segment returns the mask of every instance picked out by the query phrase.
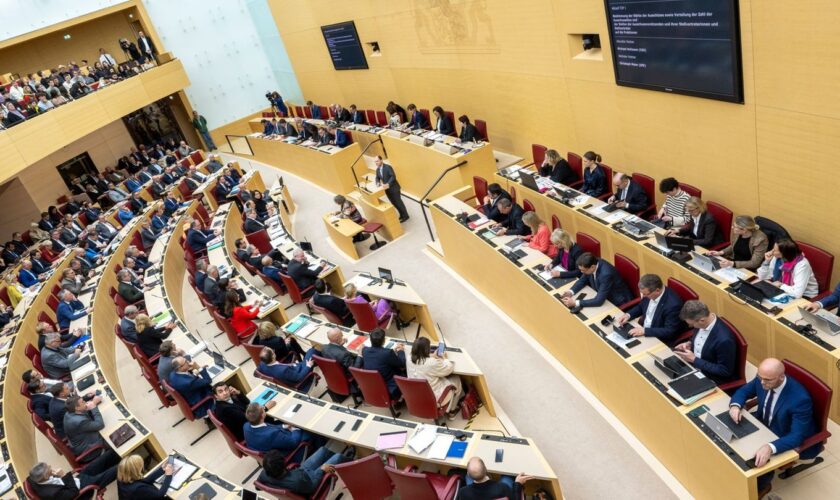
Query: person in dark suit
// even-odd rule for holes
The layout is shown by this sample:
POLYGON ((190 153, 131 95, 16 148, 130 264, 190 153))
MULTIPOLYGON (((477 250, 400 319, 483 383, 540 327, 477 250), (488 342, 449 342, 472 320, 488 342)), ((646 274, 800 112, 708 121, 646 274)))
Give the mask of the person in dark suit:
POLYGON ((350 461, 354 458, 355 450, 351 447, 344 453, 337 453, 330 450, 326 446, 322 446, 303 461, 298 468, 287 469, 285 455, 277 450, 271 450, 266 453, 263 460, 263 469, 258 479, 262 483, 274 488, 283 489, 300 496, 308 498, 314 493, 321 482, 325 473, 335 473, 335 465, 350 461))
POLYGON ((57 226, 51 221, 47 212, 43 212, 41 215, 41 218, 38 223, 38 227, 42 230, 49 233, 57 226))
POLYGON ((334 113, 335 113, 335 120, 340 123, 348 122, 352 121, 352 117, 350 112, 347 109, 340 105, 336 105, 334 113))
POLYGON ((263 130, 262 134, 265 136, 269 136, 277 134, 277 129, 274 120, 270 121, 266 119, 261 119, 261 123, 263 126, 263 130))
POLYGON ((724 237, 714 218, 706 209, 705 203, 699 198, 695 197, 691 197, 686 203, 686 210, 689 216, 685 225, 679 228, 672 228, 667 234, 691 238, 696 246, 707 248, 711 248, 723 242, 724 237))
POLYGON ((320 266, 314 270, 309 269, 310 265, 303 250, 297 248, 293 253, 293 258, 288 264, 288 274, 295 282, 300 290, 302 291, 314 285, 320 274, 326 268, 326 263, 322 262, 320 266))
POLYGON ((20 260, 21 254, 15 249, 15 245, 10 241, 5 244, 5 247, 2 253, 2 258, 5 263, 9 265, 16 263, 20 260))
POLYGON ((145 249, 149 249, 153 247, 155 242, 161 235, 153 229, 151 219, 144 219, 141 223, 141 231, 140 229, 141 243, 145 249))
POLYGON ((614 305, 619 306, 633 299, 633 294, 613 265, 606 261, 597 257, 591 253, 585 252, 577 259, 576 264, 582 275, 572 287, 571 289, 563 293, 562 298, 563 304, 571 308, 599 307, 608 300, 614 305), (581 291, 586 285, 596 291, 596 296, 592 298, 579 300, 574 298, 574 295, 581 291))
POLYGON ((144 460, 139 454, 133 454, 121 460, 117 468, 118 496, 119 500, 155 500, 168 498, 167 493, 172 481, 174 466, 165 461, 164 466, 144 475, 144 460), (163 476, 163 480, 159 486, 155 482, 163 476))
MULTIPOLYGON (((279 275, 284 272, 282 268, 278 267, 272 258, 268 255, 260 257, 260 265, 261 271, 265 276, 274 281, 279 285, 283 285, 282 277, 279 275)), ((305 290, 302 287, 301 290, 305 290)))
POLYGON ((118 275, 118 294, 130 304, 134 304, 144 299, 144 289, 138 286, 133 282, 131 274, 127 269, 121 269, 118 275))
POLYGON ((510 194, 506 191, 497 183, 490 183, 487 188, 487 194, 482 201, 483 203, 482 207, 485 217, 496 222, 500 222, 506 218, 499 210, 497 204, 502 199, 512 200, 510 194))
POLYGON ((331 312, 340 319, 343 325, 348 327, 353 325, 355 321, 344 300, 331 294, 325 281, 318 278, 315 282, 315 293, 313 297, 313 301, 316 306, 323 308, 331 312))
MULTIPOLYGON (((242 441, 244 438, 244 425, 248 422, 245 413, 248 406, 251 402, 247 396, 239 392, 236 388, 228 386, 225 382, 219 382, 214 384, 212 389, 215 400, 215 405, 212 411, 216 419, 222 422, 229 431, 236 437, 237 441, 242 441)), ((276 401, 269 401, 263 406, 267 410, 276 406, 276 401)), ((265 418, 272 423, 277 423, 274 419, 270 417, 265 418)))
POLYGON ((344 131, 337 128, 333 125, 331 125, 328 130, 328 134, 335 138, 330 143, 342 148, 343 148, 349 145, 351 142, 348 136, 344 131))
POLYGON ((501 199, 496 204, 500 214, 501 221, 491 226, 497 230, 496 235, 509 235, 526 236, 531 234, 531 230, 529 226, 524 223, 522 219, 524 214, 522 207, 508 199, 501 199))
POLYGON ((724 322, 719 320, 715 314, 711 313, 705 303, 695 300, 684 303, 680 316, 690 327, 695 329, 694 333, 689 341, 677 345, 674 349, 674 353, 719 385, 737 379, 740 371, 737 365, 738 359, 738 348, 734 333, 724 322))
POLYGON ((135 325, 137 332, 137 344, 146 356, 150 358, 159 352, 162 342, 169 336, 176 325, 172 322, 159 327, 155 325, 149 317, 145 314, 137 314, 135 321, 135 325))
POLYGON ((615 194, 608 199, 608 203, 616 206, 616 207, 632 213, 638 213, 644 210, 648 207, 648 197, 643 188, 638 184, 632 181, 631 177, 622 173, 618 173, 614 175, 613 182, 615 189, 615 194))
POLYGON ((157 50, 153 42, 150 38, 146 37, 143 31, 138 31, 137 46, 139 50, 147 60, 154 62, 157 54, 157 50))
POLYGON ((641 318, 639 325, 631 329, 629 334, 635 337, 654 337, 667 344, 672 344, 680 334, 687 330, 687 326, 680 317, 683 302, 677 293, 663 285, 661 278, 654 274, 647 274, 640 277, 639 288, 642 300, 617 320, 620 326, 633 319, 641 318))
MULTIPOLYGON (((64 417, 63 426, 70 447, 74 454, 79 455, 94 446, 103 445, 105 450, 102 454, 115 453, 110 450, 99 432, 106 427, 98 406, 102 401, 100 396, 95 396, 86 403, 78 394, 67 398, 65 405, 67 411, 64 417)), ((89 461, 100 456, 95 452, 88 456, 89 461)))
POLYGON ((816 312, 820 309, 830 309, 836 307, 840 304, 840 283, 838 283, 830 294, 820 300, 810 303, 804 307, 811 312, 816 312))
POLYGON ((370 338, 371 346, 363 348, 362 353, 362 367, 367 370, 374 370, 378 371, 384 380, 390 394, 393 399, 398 399, 401 393, 393 377, 395 375, 406 376, 406 362, 403 343, 396 343, 392 350, 384 347, 386 335, 384 330, 377 328, 370 332, 370 338))
POLYGON ((351 117, 351 121, 355 124, 368 124, 364 112, 358 110, 355 104, 351 104, 349 107, 349 112, 351 117))
POLYGON ((265 224, 259 220, 258 215, 255 210, 248 210, 245 215, 245 219, 243 223, 245 233, 249 234, 257 232, 266 228, 265 224))
POLYGON ((52 395, 48 408, 49 412, 49 420, 52 424, 55 432, 61 439, 65 438, 65 434, 63 425, 64 417, 67 411, 66 405, 66 401, 72 392, 69 384, 63 382, 59 382, 50 386, 48 390, 52 395))
POLYGON ((298 133, 295 127, 290 122, 285 119, 280 119, 277 124, 277 134, 282 135, 288 137, 297 137, 298 133))
MULTIPOLYGON (((280 425, 266 424, 265 419, 265 409, 257 403, 250 403, 246 409, 246 417, 248 421, 244 426, 244 435, 247 446, 252 449, 263 452, 271 450, 277 450, 289 455, 302 441, 310 441, 315 437, 308 432, 293 428, 288 429, 280 425)), ((304 452, 302 448, 291 460, 298 463, 304 452)))
MULTIPOLYGON (((779 454, 799 447, 805 439, 817 432, 812 399, 807 389, 796 379, 786 376, 784 364, 776 358, 767 358, 759 364, 757 377, 739 388, 733 395, 730 402, 730 416, 737 425, 740 421, 747 402, 754 398, 758 401, 756 415, 763 424, 779 438, 762 445, 755 453, 755 467, 759 468, 764 466, 773 454, 779 454)), ((770 490, 774 472, 772 471, 758 477, 759 498, 763 498, 770 490)), ((799 452, 800 460, 809 460, 815 458, 821 451, 823 447, 821 442, 799 452)))
POLYGON ((314 348, 310 348, 305 355, 303 360, 296 363, 280 363, 274 350, 271 347, 265 346, 260 353, 260 362, 257 368, 258 372, 273 378, 279 381, 284 385, 292 387, 296 387, 299 391, 306 392, 311 388, 314 381, 314 377, 307 378, 314 366, 314 360, 311 359, 313 355, 320 354, 314 348), (306 383, 300 383, 306 379, 306 383))
POLYGON ((383 161, 381 156, 377 155, 375 161, 376 170, 375 179, 376 186, 382 186, 385 190, 386 196, 392 205, 397 209, 399 216, 399 221, 402 223, 409 219, 406 208, 401 198, 401 188, 394 171, 392 167, 383 161))
MULTIPOLYGON (((196 404, 206 397, 211 395, 211 378, 205 367, 200 368, 195 361, 188 361, 183 357, 178 357, 172 360, 172 366, 173 370, 169 378, 169 383, 191 406, 196 404)), ((194 410, 194 414, 199 417, 206 418, 207 411, 213 407, 213 403, 211 399, 194 410)), ((212 424, 208 419, 206 422, 208 426, 212 428, 212 424)))
POLYGON ((346 370, 350 367, 361 367, 362 362, 362 358, 351 352, 344 346, 347 341, 346 339, 338 328, 333 327, 326 333, 330 342, 322 347, 322 357, 335 360, 346 370))
POLYGON ((302 358, 305 354, 295 338, 291 336, 284 337, 277 334, 278 330, 277 326, 273 323, 269 321, 263 321, 258 325, 257 334, 251 341, 254 345, 259 345, 271 348, 275 353, 275 359, 281 360, 285 360, 289 353, 294 353, 298 359, 302 358))
POLYGON ((334 136, 328 132, 326 127, 319 127, 318 130, 317 141, 320 146, 328 145, 334 143, 334 136))
POLYGON ((195 287, 203 293, 205 280, 207 276, 207 265, 206 261, 202 260, 198 260, 196 263, 196 270, 194 276, 195 287))
POLYGON ((580 191, 589 196, 594 197, 598 197, 607 192, 607 180, 605 170, 599 164, 601 161, 601 156, 591 151, 584 153, 582 160, 584 169, 584 182, 580 189, 580 191))
POLYGON ((212 265, 207 268, 206 277, 205 275, 203 282, 203 291, 208 300, 215 304, 222 304, 224 301, 224 292, 219 285, 219 275, 218 266, 212 265))
POLYGON ((47 393, 47 387, 43 380, 43 379, 31 380, 27 386, 29 392, 32 409, 43 421, 50 421, 49 409, 49 405, 52 398, 51 394, 47 393))
POLYGON ((430 128, 430 124, 424 115, 418 110, 416 106, 412 103, 407 106, 407 110, 409 118, 408 127, 413 130, 417 130, 419 129, 426 130, 430 128))
POLYGON ((458 119, 461 126, 461 130, 459 136, 460 143, 471 142, 478 142, 483 140, 478 130, 470 121, 467 115, 461 115, 458 119))
POLYGON ((320 106, 315 104, 311 101, 306 101, 306 106, 310 108, 311 116, 314 119, 326 119, 326 117, 322 117, 321 114, 320 106))
POLYGON ((173 194, 168 194, 164 200, 164 212, 166 216, 170 217, 180 208, 180 204, 173 194))
POLYGON ((441 106, 436 106, 432 109, 436 119, 435 131, 440 134, 454 136, 455 132, 454 125, 451 120, 444 111, 441 106))
POLYGON ((66 473, 61 469, 53 467, 44 462, 40 462, 31 468, 26 480, 33 491, 39 498, 54 500, 72 500, 78 497, 80 490, 88 486, 93 485, 104 488, 116 479, 118 458, 114 461, 114 454, 103 454, 83 467, 76 476, 71 470, 66 473))
POLYGON ((88 314, 92 308, 85 308, 83 304, 77 300, 74 294, 68 290, 63 290, 59 293, 63 293, 61 302, 58 306, 56 314, 59 327, 61 330, 68 328, 71 322, 88 314))
POLYGON ((572 170, 568 162, 555 150, 550 149, 546 151, 543 163, 540 167, 540 175, 544 177, 548 177, 554 182, 570 186, 580 180, 579 176, 572 170))
POLYGON ((219 235, 219 230, 205 230, 201 228, 201 222, 197 220, 193 220, 187 233, 187 242, 194 253, 199 253, 205 251, 207 246, 207 242, 219 235))

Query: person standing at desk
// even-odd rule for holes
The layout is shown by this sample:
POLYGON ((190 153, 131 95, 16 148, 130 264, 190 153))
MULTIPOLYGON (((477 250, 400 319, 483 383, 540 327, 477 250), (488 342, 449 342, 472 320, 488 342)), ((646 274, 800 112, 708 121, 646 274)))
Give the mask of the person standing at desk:
POLYGON ((580 190, 587 195, 593 197, 598 197, 606 193, 607 187, 607 181, 605 171, 599 164, 601 161, 601 156, 591 151, 587 151, 583 156, 584 176, 584 182, 580 190))
POLYGON ((445 113, 441 106, 436 106, 432 109, 436 117, 436 122, 435 131, 442 135, 446 135, 455 136, 455 130, 452 121, 445 113))
POLYGON ((549 149, 546 153, 543 163, 540 167, 540 175, 544 177, 549 177, 554 182, 570 186, 580 180, 577 174, 571 168, 567 161, 554 149, 549 149))
POLYGON ((502 218, 501 221, 492 226, 498 236, 507 235, 526 236, 531 234, 531 230, 523 221, 524 210, 518 204, 512 203, 510 199, 501 199, 497 204, 498 209, 502 218))
POLYGON ((702 301, 692 300, 684 303, 680 316, 690 327, 695 329, 694 333, 689 341, 681 343, 674 348, 674 353, 684 361, 700 371, 718 385, 734 380, 739 376, 739 367, 737 367, 738 349, 734 333, 723 321, 719 321, 715 314, 711 313, 708 308, 702 301))
MULTIPOLYGON (((776 358, 767 358, 759 364, 757 376, 753 380, 742 386, 732 396, 730 404, 730 416, 736 424, 740 423, 747 401, 756 398, 758 411, 755 413, 759 420, 779 438, 763 445, 755 452, 755 467, 760 468, 767 464, 772 455, 779 454, 799 447, 804 440, 817 432, 812 399, 807 389, 794 378, 786 376, 784 364, 776 358)), ((757 477, 758 494, 761 499, 771 491, 774 470, 757 477)), ((818 443, 799 453, 799 460, 808 460, 816 458, 823 448, 823 443, 818 443)))
POLYGON ((413 130, 425 130, 430 128, 428 121, 424 115, 416 107, 413 103, 408 105, 407 109, 410 116, 408 127, 413 130))
POLYGON ((505 218, 498 208, 498 202, 502 199, 511 200, 510 194, 506 191, 497 183, 492 183, 488 185, 487 194, 482 201, 483 203, 482 207, 481 207, 485 217, 496 222, 500 222, 505 218))
POLYGON ((577 259, 576 264, 582 275, 570 290, 563 293, 561 301, 566 306, 572 308, 598 307, 608 300, 613 304, 619 306, 628 302, 633 299, 633 294, 613 265, 606 261, 597 257, 591 253, 585 252, 577 259), (586 285, 596 291, 596 297, 589 299, 575 299, 574 295, 581 291, 586 285))
POLYGON ((685 221, 685 224, 678 228, 673 228, 668 231, 667 235, 674 235, 691 238, 695 246, 699 246, 705 248, 711 248, 723 242, 723 236, 713 216, 707 212, 705 203, 699 197, 691 197, 686 203, 686 211, 688 215, 685 221))
POLYGON ((640 302, 630 309, 618 321, 619 325, 623 325, 631 320, 641 317, 640 325, 630 329, 629 334, 635 337, 645 336, 658 338, 662 342, 670 345, 687 327, 680 317, 683 303, 678 294, 669 288, 665 287, 660 277, 654 274, 647 274, 640 277, 639 288, 642 298, 640 302))
POLYGON ((769 241, 765 233, 761 231, 751 216, 739 215, 735 219, 732 229, 731 243, 724 250, 708 252, 711 255, 723 257, 720 263, 721 268, 731 267, 748 269, 755 272, 763 261, 768 248, 769 241))
POLYGON ((401 188, 394 171, 392 167, 384 162, 381 156, 377 155, 375 161, 376 170, 375 179, 376 186, 381 186, 385 191, 386 196, 392 205, 397 209, 400 223, 407 221, 409 217, 405 206, 401 199, 401 188))

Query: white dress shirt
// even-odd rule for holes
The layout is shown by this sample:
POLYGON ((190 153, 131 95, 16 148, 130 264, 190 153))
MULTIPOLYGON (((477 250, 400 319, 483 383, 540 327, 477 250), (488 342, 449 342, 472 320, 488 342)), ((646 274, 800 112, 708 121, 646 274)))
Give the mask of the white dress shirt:
POLYGON ((694 237, 698 237, 698 233, 700 225, 699 220, 700 222, 700 215, 696 216, 698 217, 691 217, 693 224, 692 233, 694 237))
POLYGON ((110 54, 106 53, 101 55, 100 56, 99 60, 103 65, 110 66, 116 66, 117 64, 114 58, 110 54))
POLYGON ((693 351, 695 356, 702 359, 701 353, 711 331, 714 327, 717 320, 716 315, 713 315, 713 319, 707 328, 703 329, 699 329, 694 339, 694 347, 693 351))
POLYGON ((644 328, 650 328, 654 317, 657 306, 662 297, 664 291, 654 300, 650 300, 646 311, 645 316, 643 323, 644 328))

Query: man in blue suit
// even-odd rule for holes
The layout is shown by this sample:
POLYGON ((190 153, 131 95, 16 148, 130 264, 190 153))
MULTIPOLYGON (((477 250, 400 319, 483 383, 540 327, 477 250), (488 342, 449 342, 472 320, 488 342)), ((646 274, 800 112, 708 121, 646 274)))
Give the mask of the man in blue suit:
POLYGON ((812 303, 811 303, 804 307, 811 312, 815 312, 823 308, 827 309, 837 307, 840 303, 840 283, 838 283, 832 293, 822 299, 812 303))
MULTIPOLYGON (((199 368, 198 364, 194 361, 188 361, 183 357, 179 356, 172 360, 172 366, 173 370, 170 374, 169 379, 169 384, 192 406, 198 403, 205 398, 212 395, 211 387, 212 385, 212 380, 205 367, 199 368), (198 375, 194 374, 193 370, 197 371, 198 375)), ((194 410, 195 415, 202 418, 207 418, 207 411, 213 408, 213 397, 194 410)), ((211 424, 208 418, 207 424, 210 428, 211 424)))
POLYGON ((401 393, 393 377, 397 375, 405 376, 406 372, 406 362, 404 350, 404 344, 397 342, 393 349, 384 348, 385 338, 385 331, 379 327, 370 332, 370 338, 371 346, 364 348, 362 352, 363 368, 366 370, 375 370, 379 372, 385 382, 392 399, 398 399, 401 393))
POLYGON ((61 290, 60 295, 62 300, 59 304, 56 311, 58 327, 62 330, 67 329, 72 321, 83 317, 89 313, 91 309, 86 309, 82 303, 76 299, 75 295, 70 290, 61 290))
MULTIPOLYGON (((243 428, 246 445, 252 449, 263 452, 275 449, 287 454, 291 452, 303 441, 312 441, 314 436, 307 432, 302 430, 283 425, 265 424, 265 411, 263 406, 257 403, 250 403, 246 409, 245 414, 247 421, 243 428)), ((305 450, 301 449, 291 461, 299 463, 305 450)))
POLYGON ((180 206, 178 201, 173 194, 168 194, 164 201, 164 214, 168 217, 172 216, 176 212, 180 206))
MULTIPOLYGON (((753 398, 757 399, 757 410, 755 414, 778 438, 771 442, 763 445, 755 452, 755 468, 763 467, 769 460, 771 456, 799 447, 804 440, 816 432, 811 395, 796 379, 786 376, 783 363, 777 359, 767 358, 759 365, 757 377, 738 389, 732 397, 730 404, 730 416, 735 423, 739 423, 742 417, 743 409, 747 401, 753 398)), ((758 477, 759 499, 770 492, 774 471, 758 477)), ((811 459, 816 457, 822 449, 821 443, 800 452, 800 459, 811 459)))
POLYGON ((726 324, 711 313, 705 304, 697 300, 693 300, 685 303, 679 316, 695 331, 690 340, 674 347, 674 353, 686 362, 702 372, 707 377, 719 385, 737 379, 740 371, 737 365, 738 357, 738 348, 734 333, 726 324))
POLYGON ((21 269, 18 274, 18 279, 20 284, 25 287, 30 287, 40 282, 41 280, 37 274, 32 270, 32 262, 28 260, 23 260, 21 269))
POLYGON ((582 275, 569 291, 564 292, 561 300, 567 307, 576 308, 598 307, 608 300, 614 305, 619 306, 633 299, 633 295, 613 265, 606 261, 596 257, 591 252, 586 252, 577 259, 576 264, 582 275), (595 297, 581 300, 575 299, 574 295, 587 286, 597 291, 595 297))
POLYGON ((335 126, 329 126, 328 135, 334 136, 334 140, 330 141, 337 146, 343 148, 349 145, 350 141, 346 133, 335 126))
POLYGON ((410 104, 407 106, 407 110, 410 115, 409 123, 408 124, 412 130, 423 129, 425 130, 430 128, 430 124, 424 115, 418 110, 414 104, 410 104))
POLYGON ((635 337, 645 336, 658 338, 662 342, 670 344, 676 339, 678 335, 687 330, 687 325, 680 319, 680 313, 683 306, 683 302, 676 292, 664 286, 660 277, 654 274, 648 274, 641 277, 639 283, 639 288, 642 298, 640 302, 625 313, 618 321, 620 325, 637 318, 642 318, 638 325, 630 330, 629 334, 635 337))
POLYGON ((262 267, 262 273, 280 285, 284 285, 283 284, 280 274, 282 270, 276 266, 273 260, 270 256, 267 255, 262 257, 261 261, 262 267))
POLYGON ((640 212, 648 207, 648 198, 643 188, 638 184, 632 182, 631 177, 623 173, 619 173, 614 175, 613 182, 615 189, 615 194, 608 199, 608 203, 613 204, 618 208, 634 213, 640 212))
MULTIPOLYGON (((311 359, 313 355, 320 354, 316 349, 310 348, 305 355, 303 360, 295 364, 284 364, 277 361, 275 351, 270 347, 264 347, 260 354, 260 363, 256 369, 261 373, 276 379, 289 386, 295 386, 310 374, 315 362, 311 359)), ((303 392, 307 392, 311 387, 314 377, 310 377, 307 382, 297 389, 303 392)))
POLYGON ((125 181, 125 187, 132 193, 139 191, 141 187, 141 183, 133 176, 125 181))
POLYGON ((351 117, 351 119, 354 124, 366 124, 366 118, 364 112, 357 110, 356 104, 352 104, 349 106, 349 110, 351 117))
POLYGON ((205 250, 208 242, 219 234, 215 231, 201 229, 201 222, 197 220, 193 220, 187 234, 187 241, 194 253, 201 252, 205 250))

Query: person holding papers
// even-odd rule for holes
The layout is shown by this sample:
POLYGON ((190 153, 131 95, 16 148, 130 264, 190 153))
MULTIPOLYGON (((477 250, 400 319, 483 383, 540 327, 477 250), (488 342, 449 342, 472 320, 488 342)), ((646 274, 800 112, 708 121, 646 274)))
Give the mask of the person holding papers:
POLYGON ((723 257, 720 263, 722 268, 732 267, 748 269, 755 272, 763 261, 768 248, 769 241, 765 233, 761 231, 752 217, 745 215, 740 215, 735 218, 732 228, 732 234, 729 246, 722 250, 709 252, 710 255, 723 257))
POLYGON ((703 302, 696 300, 685 302, 679 317, 695 330, 690 340, 677 345, 674 349, 674 353, 684 361, 700 371, 707 377, 719 385, 736 379, 739 375, 739 370, 737 366, 738 354, 738 349, 734 333, 723 321, 719 321, 715 314, 711 313, 708 308, 703 302))
POLYGON ((571 168, 567 161, 561 157, 559 153, 554 149, 550 149, 546 151, 543 163, 540 167, 540 175, 544 177, 549 177, 551 181, 569 186, 580 180, 577 174, 571 168))
POLYGON ((619 306, 633 299, 633 294, 613 265, 606 261, 597 257, 591 253, 585 252, 576 260, 576 264, 582 275, 570 289, 563 293, 561 301, 568 307, 573 308, 598 307, 608 300, 613 304, 619 306), (590 299, 577 299, 573 296, 581 291, 586 285, 596 291, 596 296, 590 299))
MULTIPOLYGON (((817 432, 812 399, 806 388, 794 378, 786 376, 784 364, 777 359, 767 358, 759 364, 757 376, 751 381, 739 388, 730 399, 730 416, 736 424, 740 423, 747 401, 757 399, 757 411, 754 415, 778 437, 773 441, 762 445, 755 453, 755 468, 764 467, 771 457, 799 447, 805 439, 817 432)), ((771 490, 774 470, 757 477, 758 497, 762 498, 771 490)), ((798 453, 800 461, 814 459, 822 450, 824 444, 818 443, 798 453)))
POLYGON ((639 288, 642 298, 640 302, 630 309, 618 321, 619 325, 623 325, 629 321, 641 317, 640 325, 630 329, 629 334, 635 337, 654 337, 667 344, 671 344, 687 327, 680 317, 683 303, 678 294, 669 288, 665 287, 660 277, 654 274, 646 274, 640 278, 639 288))
POLYGON ((493 225, 492 229, 496 231, 496 234, 500 236, 505 235, 526 236, 531 234, 531 229, 523 222, 524 210, 518 204, 514 203, 509 199, 501 199, 496 204, 500 213, 501 219, 498 223, 493 225))
POLYGON ((583 250, 574 242, 566 231, 558 228, 551 233, 550 240, 552 244, 557 248, 557 253, 549 264, 544 267, 544 271, 549 271, 553 278, 580 278, 582 274, 576 265, 577 259, 583 254, 583 250), (555 268, 559 266, 566 270, 564 271, 555 268))
POLYGON ((633 213, 638 213, 644 210, 648 205, 648 198, 643 188, 638 184, 632 181, 631 177, 622 173, 616 173, 613 178, 613 183, 615 187, 615 194, 608 199, 608 203, 613 205, 620 209, 633 213))
POLYGON ((681 227, 670 229, 667 234, 691 238, 695 246, 699 246, 705 248, 711 248, 723 242, 723 236, 713 216, 707 211, 705 203, 699 197, 690 197, 685 206, 688 216, 681 227))
POLYGON ((765 254, 765 261, 757 272, 759 279, 768 280, 794 298, 813 298, 819 294, 819 286, 808 259, 805 257, 797 243, 789 238, 783 238, 776 242, 773 248, 765 254))
POLYGON ((534 212, 526 212, 522 218, 523 223, 530 229, 531 234, 522 238, 529 242, 529 247, 535 249, 552 258, 556 256, 558 252, 557 247, 552 244, 550 240, 550 232, 546 223, 540 219, 538 215, 534 212))

